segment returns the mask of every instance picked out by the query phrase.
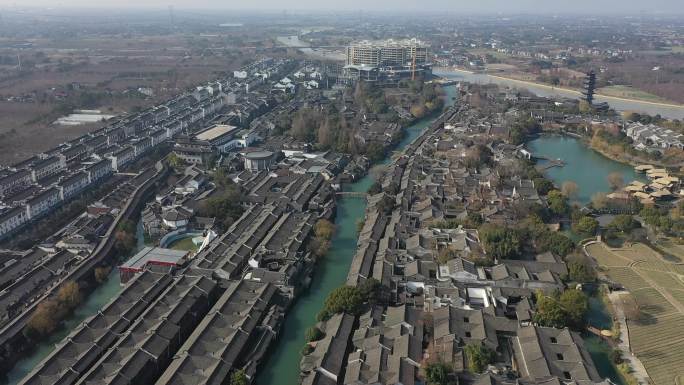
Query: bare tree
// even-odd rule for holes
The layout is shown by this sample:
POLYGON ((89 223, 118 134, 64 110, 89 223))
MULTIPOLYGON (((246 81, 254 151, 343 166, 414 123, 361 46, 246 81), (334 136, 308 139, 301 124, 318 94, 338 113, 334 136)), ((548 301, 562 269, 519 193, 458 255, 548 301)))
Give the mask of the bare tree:
POLYGON ((602 192, 598 192, 593 195, 591 199, 592 205, 595 209, 602 209, 607 207, 608 203, 608 199, 606 194, 602 192))
POLYGON ((577 184, 573 181, 564 181, 561 187, 561 191, 563 195, 569 199, 574 199, 578 196, 579 190, 579 188, 577 184))
POLYGON ((607 180, 610 187, 613 191, 617 190, 623 187, 624 185, 624 179, 621 173, 617 172, 612 172, 607 176, 607 180))

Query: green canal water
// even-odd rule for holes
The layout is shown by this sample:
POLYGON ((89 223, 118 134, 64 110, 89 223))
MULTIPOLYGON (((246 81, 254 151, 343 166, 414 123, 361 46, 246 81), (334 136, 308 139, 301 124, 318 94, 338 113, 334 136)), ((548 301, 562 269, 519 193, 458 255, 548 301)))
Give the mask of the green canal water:
MULTIPOLYGON (((256 382, 260 385, 295 385, 299 383, 299 365, 301 358, 300 351, 305 342, 305 330, 316 323, 315 317, 322 307, 325 299, 329 292, 345 283, 349 268, 357 246, 356 223, 364 218, 366 203, 365 199, 353 198, 343 198, 338 201, 337 212, 335 220, 336 229, 329 252, 319 263, 315 270, 310 288, 299 296, 295 304, 289 309, 278 339, 270 356, 260 369, 256 382)), ((415 139, 437 116, 433 116, 422 120, 407 128, 405 136, 395 150, 400 151, 415 139)), ((374 182, 373 177, 369 175, 354 183, 345 186, 345 191, 366 192, 374 182)), ((445 87, 446 99, 446 106, 453 106, 456 87, 445 87)), ((389 156, 382 164, 391 162, 389 156)))
MULTIPOLYGON (((626 184, 634 180, 645 181, 645 177, 641 174, 636 173, 631 166, 609 159, 588 147, 579 139, 567 136, 554 135, 552 136, 542 136, 527 143, 527 147, 531 150, 534 155, 541 155, 554 159, 562 159, 566 164, 562 167, 554 167, 547 170, 545 175, 554 182, 557 186, 561 186, 563 182, 572 181, 578 185, 579 189, 577 200, 583 204, 589 203, 593 194, 600 192, 611 192, 607 179, 608 174, 615 172, 621 173, 626 184)), ((545 160, 539 163, 544 164, 545 160)))
POLYGON ((54 350, 56 345, 83 321, 88 318, 96 314, 98 310, 119 292, 121 288, 117 269, 112 269, 106 281, 92 292, 85 300, 64 323, 63 327, 59 331, 40 343, 31 354, 31 355, 19 361, 7 375, 4 381, 0 378, 0 383, 10 385, 16 384, 54 350))
MULTIPOLYGON (((596 336, 585 333, 583 336, 585 347, 589 353, 599 373, 602 378, 610 378, 616 385, 626 385, 609 357, 612 350, 611 346, 596 336)), ((610 330, 612 327, 612 317, 605 307, 599 296, 595 295, 590 297, 589 302, 589 310, 587 318, 588 324, 599 329, 606 329, 610 330)))
MULTIPOLYGON (((98 311, 121 291, 122 287, 120 281, 119 273, 117 268, 113 268, 105 281, 88 295, 83 303, 76 309, 72 315, 65 320, 62 327, 58 332, 47 338, 35 347, 30 356, 19 360, 6 376, 0 376, 0 384, 5 385, 15 385, 53 351, 58 343, 85 320, 95 315, 98 311)), ((141 250, 144 246, 144 240, 142 222, 139 221, 136 234, 137 241, 136 250, 141 250)))

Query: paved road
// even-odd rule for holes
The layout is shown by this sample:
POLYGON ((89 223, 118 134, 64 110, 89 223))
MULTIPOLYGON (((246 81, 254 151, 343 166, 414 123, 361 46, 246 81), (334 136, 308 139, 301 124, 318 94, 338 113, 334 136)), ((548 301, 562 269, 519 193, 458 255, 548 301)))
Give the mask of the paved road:
POLYGON ((623 359, 627 361, 629 365, 633 370, 632 375, 636 378, 640 385, 649 385, 650 379, 642 363, 631 351, 629 340, 629 331, 624 313, 622 301, 620 297, 622 293, 618 292, 613 292, 608 295, 613 307, 615 314, 620 326, 620 338, 618 343, 618 347, 622 352, 623 359))

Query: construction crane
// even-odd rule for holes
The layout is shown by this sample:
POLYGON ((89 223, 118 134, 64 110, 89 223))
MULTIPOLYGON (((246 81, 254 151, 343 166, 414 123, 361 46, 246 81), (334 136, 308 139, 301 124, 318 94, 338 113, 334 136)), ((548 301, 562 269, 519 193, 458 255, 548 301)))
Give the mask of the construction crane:
POLYGON ((415 81, 416 65, 417 47, 415 46, 413 47, 412 58, 412 81, 415 81))

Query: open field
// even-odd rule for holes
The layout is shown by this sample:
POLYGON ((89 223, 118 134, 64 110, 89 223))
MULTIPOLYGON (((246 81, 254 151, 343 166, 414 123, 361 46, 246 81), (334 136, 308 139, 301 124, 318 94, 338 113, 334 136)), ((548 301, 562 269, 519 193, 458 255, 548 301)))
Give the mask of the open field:
POLYGON ((27 158, 38 152, 47 150, 61 143, 93 130, 101 125, 101 123, 90 124, 75 126, 62 126, 38 123, 27 123, 37 117, 50 112, 50 108, 46 106, 38 106, 21 103, 0 102, 0 165, 8 165, 27 158))
POLYGON ((652 249, 641 243, 622 248, 610 248, 601 242, 587 246, 586 250, 597 262, 608 278, 621 284, 631 292, 639 308, 638 316, 627 321, 631 348, 644 365, 649 375, 656 385, 675 384, 680 378, 684 379, 684 369, 680 364, 684 356, 684 289, 684 265, 670 262, 652 249))
POLYGON ((226 36, 203 37, 195 34, 170 34, 166 35, 109 35, 51 39, 33 39, 31 48, 19 51, 9 48, 0 48, 0 57, 15 58, 20 54, 22 66, 5 64, 0 72, 0 165, 9 165, 100 127, 102 123, 74 126, 57 126, 50 123, 74 109, 99 109, 105 113, 119 115, 132 112, 158 103, 190 87, 216 78, 237 68, 252 56, 238 49, 231 49, 231 40, 226 36), (138 92, 140 88, 150 89, 154 95, 145 95, 138 92))
POLYGON ((669 101, 668 100, 642 90, 636 89, 630 86, 622 85, 616 85, 604 87, 597 89, 597 93, 603 95, 618 97, 622 98, 631 99, 644 100, 654 102, 661 102, 665 103, 669 101))

